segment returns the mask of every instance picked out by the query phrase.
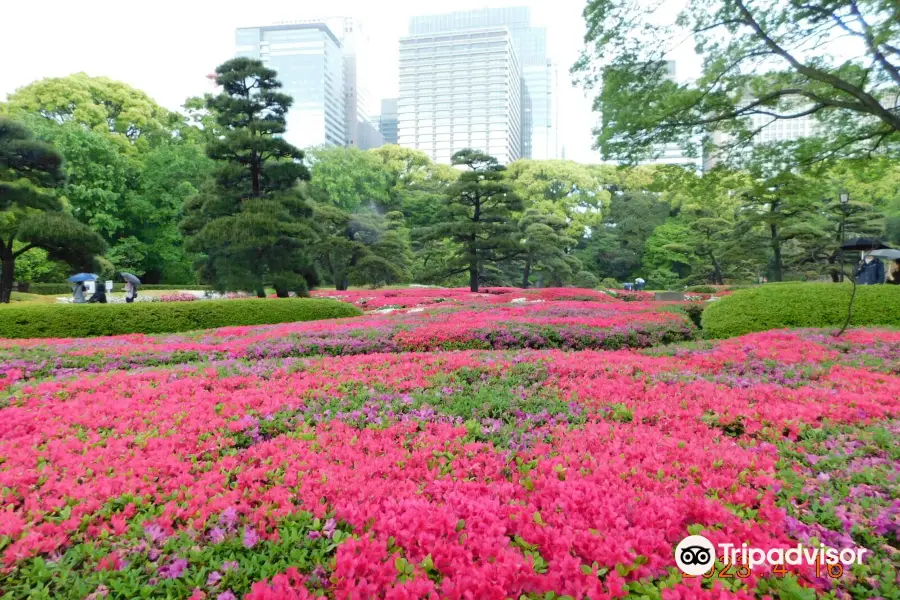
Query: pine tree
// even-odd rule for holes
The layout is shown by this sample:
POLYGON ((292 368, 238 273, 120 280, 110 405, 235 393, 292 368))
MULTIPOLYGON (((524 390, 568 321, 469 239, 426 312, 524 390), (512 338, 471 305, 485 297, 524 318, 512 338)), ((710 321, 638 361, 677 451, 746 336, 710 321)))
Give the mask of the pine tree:
POLYGON ((454 246, 454 251, 439 272, 432 273, 432 277, 446 277, 468 272, 471 292, 479 292, 479 276, 486 266, 507 261, 521 254, 522 250, 517 237, 517 229, 514 213, 522 210, 523 202, 513 191, 505 176, 505 167, 499 164, 495 158, 476 150, 466 149, 453 154, 452 165, 466 168, 449 188, 443 200, 437 224, 422 230, 420 234, 422 241, 431 241, 449 239, 454 246))
POLYGON ((35 248, 44 249, 51 260, 60 260, 79 270, 88 270, 92 268, 94 256, 105 252, 106 244, 100 236, 65 211, 62 202, 47 189, 64 184, 65 177, 62 168, 62 157, 48 144, 35 140, 27 129, 14 121, 0 119, 0 262, 2 266, 0 273, 0 303, 10 302, 16 259, 35 248))
POLYGON ((281 86, 274 70, 267 68, 258 60, 237 57, 216 68, 216 81, 223 89, 221 94, 207 98, 207 108, 214 115, 223 135, 208 142, 207 153, 219 166, 214 179, 202 193, 187 202, 182 226, 188 250, 201 254, 200 272, 202 277, 220 289, 251 290, 263 297, 265 285, 273 285, 279 297, 286 297, 290 289, 304 295, 314 275, 309 256, 309 247, 316 236, 311 207, 305 201, 296 185, 298 181, 310 179, 308 171, 302 163, 304 153, 278 136, 286 130, 285 114, 293 102, 290 97, 278 91, 281 86))

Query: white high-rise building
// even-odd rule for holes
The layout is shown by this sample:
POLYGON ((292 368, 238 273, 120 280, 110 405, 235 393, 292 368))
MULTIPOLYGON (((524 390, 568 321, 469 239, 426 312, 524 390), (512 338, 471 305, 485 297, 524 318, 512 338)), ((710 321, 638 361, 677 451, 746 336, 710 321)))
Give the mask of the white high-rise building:
POLYGON ((485 28, 408 36, 400 40, 400 67, 398 108, 398 144, 421 150, 437 162, 447 164, 454 152, 467 148, 479 149, 493 156, 503 165, 520 158, 522 148, 522 98, 523 86, 521 72, 512 37, 507 27, 489 27, 485 28))
POLYGON ((258 58, 277 71, 285 92, 294 97, 294 105, 288 114, 289 128, 286 140, 293 138, 307 143, 291 142, 299 146, 326 145, 355 145, 364 148, 380 145, 377 129, 371 121, 377 110, 370 93, 376 65, 370 64, 371 56, 368 37, 363 24, 353 17, 337 17, 312 18, 279 22, 267 27, 243 28, 237 30, 237 55, 258 58), (299 118, 299 113, 319 111, 318 105, 328 103, 332 109, 320 111, 328 115, 328 134, 321 134, 317 119, 311 132, 294 132, 290 122, 299 118), (293 73, 304 70, 310 76, 302 78, 303 86, 293 84, 293 73), (331 122, 336 103, 340 105, 340 127, 331 122), (310 42, 310 32, 316 32, 323 39, 310 42), (328 90, 319 103, 318 91, 321 87, 328 90), (333 100, 334 92, 342 95, 339 104, 333 100), (322 61, 326 67, 320 71, 316 66, 322 61))
POLYGON ((287 128, 284 138, 293 145, 301 148, 320 145, 346 145, 344 74, 343 58, 340 41, 326 25, 321 23, 287 24, 236 29, 236 56, 258 59, 277 72, 277 77, 283 86, 281 91, 293 97, 293 103, 286 116, 287 128))
POLYGON ((523 82, 521 97, 521 141, 520 158, 553 159, 558 158, 558 123, 556 69, 547 56, 547 31, 545 27, 531 26, 530 7, 501 7, 413 17, 410 22, 409 34, 414 36, 488 28, 506 27, 511 35, 523 82))
POLYGON ((371 94, 374 87, 374 77, 378 70, 372 62, 372 53, 370 47, 370 38, 363 22, 353 17, 333 16, 325 16, 284 22, 280 24, 324 24, 333 32, 340 42, 344 61, 345 116, 347 144, 366 148, 370 147, 372 130, 377 130, 376 124, 371 122, 379 109, 371 94))

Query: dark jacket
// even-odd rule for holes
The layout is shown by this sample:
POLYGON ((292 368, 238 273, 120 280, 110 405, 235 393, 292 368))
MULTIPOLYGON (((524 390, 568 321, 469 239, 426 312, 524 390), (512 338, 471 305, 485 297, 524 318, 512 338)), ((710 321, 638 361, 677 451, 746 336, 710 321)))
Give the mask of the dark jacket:
POLYGON ((880 260, 876 259, 868 263, 863 262, 858 268, 856 281, 858 285, 867 285, 880 284, 884 283, 885 277, 884 265, 880 260))
POLYGON ((93 295, 88 299, 87 303, 107 303, 106 291, 105 288, 98 285, 93 295))

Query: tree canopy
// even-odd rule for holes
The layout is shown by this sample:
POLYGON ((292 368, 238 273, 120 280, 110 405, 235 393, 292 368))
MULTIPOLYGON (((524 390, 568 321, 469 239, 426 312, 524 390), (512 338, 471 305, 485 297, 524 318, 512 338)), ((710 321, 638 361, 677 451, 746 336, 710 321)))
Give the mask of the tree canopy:
POLYGON ((16 259, 35 249, 43 249, 51 259, 63 261, 78 269, 90 270, 95 256, 106 251, 106 245, 98 234, 72 217, 65 209, 65 204, 47 190, 63 184, 62 156, 50 146, 38 140, 21 124, 5 119, 0 119, 0 265, 0 303, 8 303, 12 289, 16 259))
POLYGON ((797 144, 798 160, 808 162, 834 157, 865 156, 894 151, 900 146, 900 21, 895 0, 814 0, 790 2, 775 0, 699 0, 689 3, 673 22, 655 22, 645 3, 628 0, 591 0, 585 9, 587 48, 572 70, 586 87, 598 90, 593 107, 603 115, 596 142, 606 156, 633 161, 660 151, 664 143, 678 143, 695 151, 717 145, 720 152, 743 148, 769 123, 811 116, 819 126, 815 133, 797 144), (680 82, 671 76, 668 61, 675 46, 690 39, 702 61, 702 74, 694 82, 680 82))
POLYGON ((198 195, 187 201, 182 229, 187 238, 186 249, 200 254, 201 276, 221 289, 252 290, 263 297, 266 285, 273 285, 280 297, 288 296, 290 289, 305 295, 313 278, 308 251, 315 236, 311 208, 301 195, 296 183, 309 178, 309 172, 302 162, 305 154, 278 136, 285 131, 285 115, 292 102, 290 97, 278 91, 281 86, 274 71, 256 60, 237 58, 220 65, 216 71, 216 82, 224 89, 220 94, 207 98, 207 107, 214 115, 224 135, 207 143, 207 155, 216 162, 215 176, 198 195))

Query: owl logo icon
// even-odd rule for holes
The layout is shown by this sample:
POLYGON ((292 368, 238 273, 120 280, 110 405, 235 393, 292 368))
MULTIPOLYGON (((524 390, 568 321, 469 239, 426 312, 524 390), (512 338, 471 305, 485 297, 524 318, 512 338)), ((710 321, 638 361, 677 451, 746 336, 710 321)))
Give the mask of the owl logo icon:
POLYGON ((708 539, 703 536, 697 535, 692 535, 683 539, 677 546, 675 550, 675 558, 677 566, 683 573, 693 576, 699 576, 709 571, 715 561, 715 549, 712 543, 708 539))

